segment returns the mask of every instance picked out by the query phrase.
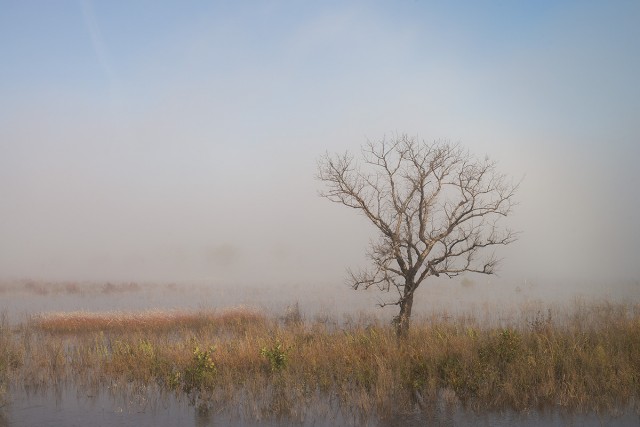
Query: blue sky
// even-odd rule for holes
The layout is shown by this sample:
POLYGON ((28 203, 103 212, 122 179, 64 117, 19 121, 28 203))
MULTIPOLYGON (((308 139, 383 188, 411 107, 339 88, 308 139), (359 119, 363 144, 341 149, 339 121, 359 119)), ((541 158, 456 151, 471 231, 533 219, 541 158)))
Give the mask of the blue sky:
POLYGON ((504 252, 504 280, 568 278, 598 280, 604 283, 639 279, 640 227, 636 218, 640 205, 640 140, 640 4, 635 1, 439 2, 417 1, 316 2, 0 1, 0 195, 0 276, 15 277, 143 280, 292 281, 342 281, 345 266, 360 264, 371 230, 362 218, 316 197, 315 160, 323 151, 355 150, 363 142, 400 132, 425 138, 458 141, 479 155, 490 154, 510 176, 524 177, 520 206, 512 224, 524 232, 520 241, 504 252))

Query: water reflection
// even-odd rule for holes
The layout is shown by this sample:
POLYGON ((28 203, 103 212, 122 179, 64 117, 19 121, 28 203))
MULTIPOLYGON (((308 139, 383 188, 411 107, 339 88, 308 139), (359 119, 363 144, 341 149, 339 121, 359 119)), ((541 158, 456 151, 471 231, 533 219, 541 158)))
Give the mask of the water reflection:
POLYGON ((207 427, 225 425, 248 426, 327 426, 356 424, 374 427, 428 426, 485 426, 497 427, 518 426, 523 427, 544 426, 640 426, 640 416, 631 408, 618 416, 590 414, 573 414, 557 409, 517 413, 512 411, 492 412, 479 412, 464 408, 459 405, 440 402, 420 412, 396 416, 389 420, 378 420, 373 417, 366 419, 356 416, 346 416, 334 408, 323 416, 307 417, 303 420, 256 420, 210 408, 195 408, 185 399, 179 399, 171 394, 166 394, 153 387, 136 387, 132 385, 89 391, 72 383, 44 389, 30 390, 17 386, 11 387, 7 401, 0 409, 0 427, 11 426, 112 426, 207 427))

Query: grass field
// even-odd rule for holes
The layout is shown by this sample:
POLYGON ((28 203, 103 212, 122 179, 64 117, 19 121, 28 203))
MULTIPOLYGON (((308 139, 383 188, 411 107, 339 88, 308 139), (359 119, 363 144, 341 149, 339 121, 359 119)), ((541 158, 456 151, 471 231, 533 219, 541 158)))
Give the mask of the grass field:
POLYGON ((241 307, 217 311, 150 311, 134 313, 114 312, 66 312, 41 314, 15 325, 0 321, 0 399, 11 382, 35 389, 73 380, 87 387, 102 387, 119 383, 156 384, 166 391, 188 396, 196 406, 229 409, 241 407, 253 417, 299 417, 327 402, 354 414, 373 414, 382 418, 419 409, 426 410, 438 400, 484 410, 500 409, 533 410, 556 405, 570 410, 614 413, 640 400, 640 305, 601 303, 577 303, 568 309, 528 307, 502 322, 487 312, 482 320, 470 315, 454 317, 441 314, 416 319, 407 338, 397 339, 391 326, 366 317, 338 320, 323 316, 307 320, 294 308, 280 317, 268 316, 254 309, 241 307))

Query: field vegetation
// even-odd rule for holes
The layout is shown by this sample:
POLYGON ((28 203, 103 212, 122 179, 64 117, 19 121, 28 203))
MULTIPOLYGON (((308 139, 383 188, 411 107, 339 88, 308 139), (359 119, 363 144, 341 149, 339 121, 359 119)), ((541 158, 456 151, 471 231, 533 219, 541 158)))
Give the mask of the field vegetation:
POLYGON ((101 387, 124 383, 156 387, 188 398, 197 407, 240 412, 254 418, 275 417, 301 419, 323 409, 329 411, 337 407, 356 418, 367 413, 380 419, 414 411, 428 411, 438 403, 459 404, 479 410, 506 409, 533 410, 556 405, 570 410, 614 413, 640 401, 640 305, 601 303, 577 303, 570 310, 527 308, 504 320, 485 312, 484 320, 476 316, 449 316, 442 313, 417 319, 407 336, 398 338, 393 327, 366 316, 338 321, 325 315, 306 320, 295 307, 281 317, 268 316, 258 310, 242 307, 219 311, 151 311, 139 313, 51 313, 34 316, 19 324, 9 324, 5 318, 0 323, 0 398, 10 392, 10 384, 32 388, 47 387, 73 380, 84 387, 101 387))

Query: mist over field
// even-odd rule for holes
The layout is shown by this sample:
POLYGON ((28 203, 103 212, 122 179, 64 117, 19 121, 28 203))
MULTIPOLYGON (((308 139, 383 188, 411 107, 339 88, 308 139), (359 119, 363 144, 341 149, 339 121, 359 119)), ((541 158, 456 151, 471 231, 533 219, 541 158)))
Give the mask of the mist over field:
MULTIPOLYGON (((497 160, 499 170, 522 182, 515 212, 505 223, 522 233, 517 242, 496 252, 503 259, 498 278, 468 275, 467 285, 493 281, 514 294, 530 285, 546 287, 545 296, 590 293, 626 298, 640 297, 640 167, 640 84, 640 5, 633 3, 537 2, 532 4, 403 2, 139 3, 82 2, 0 2, 0 280, 181 282, 278 290, 280 285, 322 294, 343 285, 346 267, 366 267, 365 250, 375 231, 362 215, 317 197, 322 184, 315 179, 317 158, 326 152, 355 151, 365 142, 404 133, 423 139, 457 141, 476 155, 497 160)), ((429 295, 429 282, 417 293, 429 295)), ((460 289, 462 277, 449 282, 460 289)))

